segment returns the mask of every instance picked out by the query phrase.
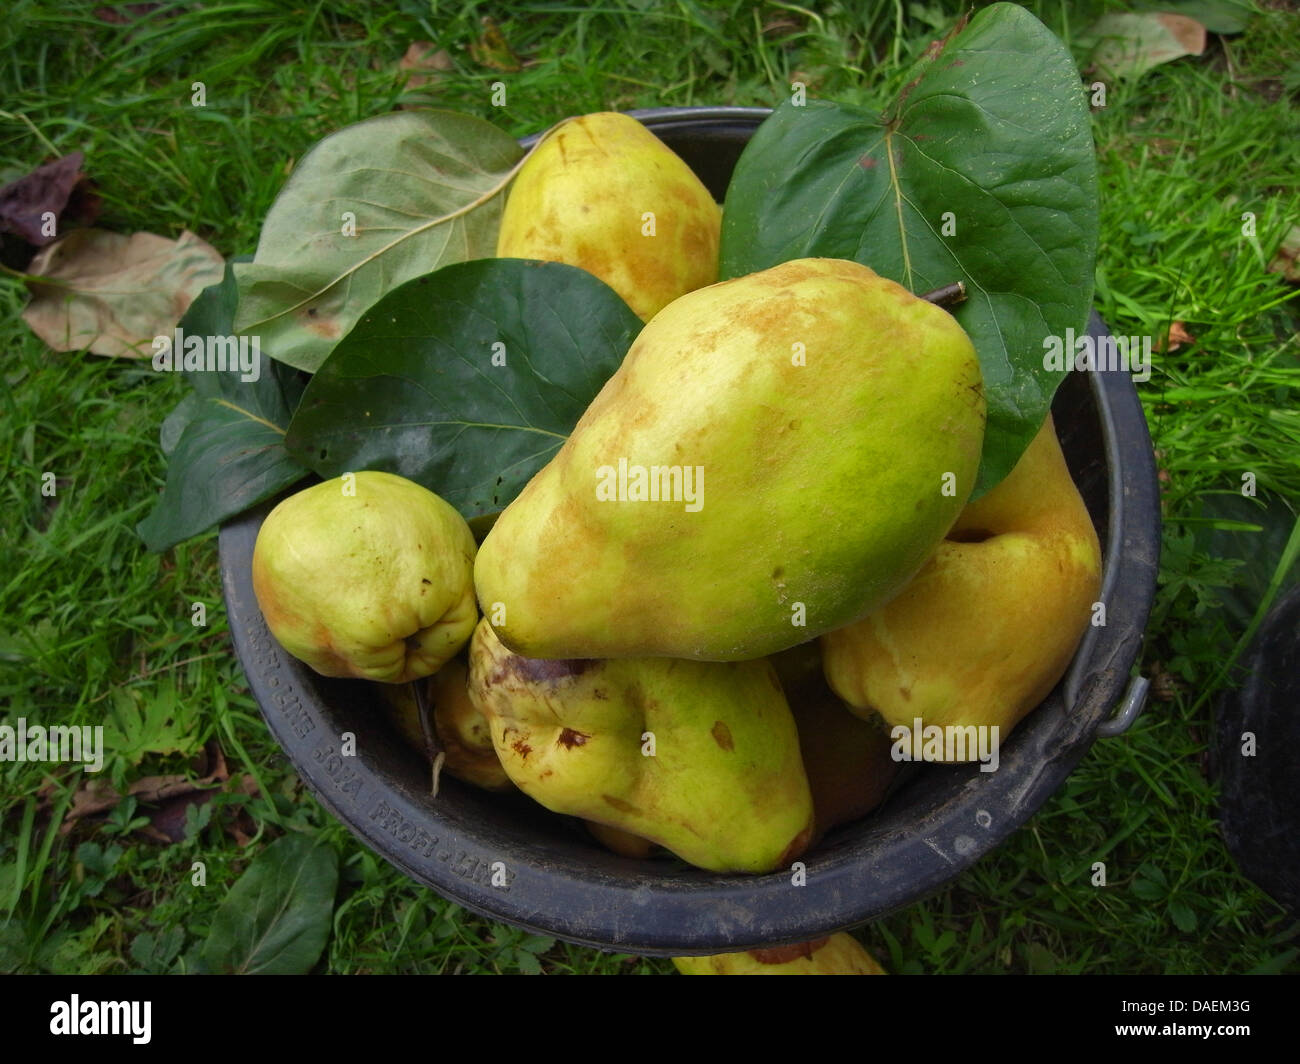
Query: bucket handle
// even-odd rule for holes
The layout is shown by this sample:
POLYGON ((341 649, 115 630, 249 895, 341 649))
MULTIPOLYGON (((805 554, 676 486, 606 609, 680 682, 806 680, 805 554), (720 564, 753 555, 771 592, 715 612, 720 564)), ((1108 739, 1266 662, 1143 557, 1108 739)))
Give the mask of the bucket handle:
POLYGON ((1146 704, 1150 683, 1149 679, 1141 675, 1132 677, 1123 697, 1115 714, 1098 725, 1096 732, 1097 737, 1112 738, 1121 735, 1127 731, 1143 712, 1146 704))

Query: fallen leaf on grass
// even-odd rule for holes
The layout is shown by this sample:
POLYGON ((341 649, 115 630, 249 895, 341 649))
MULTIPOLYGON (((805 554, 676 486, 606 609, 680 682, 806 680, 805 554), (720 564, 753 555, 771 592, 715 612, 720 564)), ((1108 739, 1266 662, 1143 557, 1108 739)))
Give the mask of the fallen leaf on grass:
POLYGON ((398 64, 398 70, 410 72, 406 82, 407 89, 419 89, 438 82, 442 73, 454 70, 454 61, 447 51, 430 42, 420 41, 411 44, 398 64))
MULTIPOLYGON (((212 784, 220 781, 210 777, 195 779, 180 775, 145 776, 130 784, 125 795, 118 793, 109 778, 95 777, 87 781, 74 795, 72 803, 65 816, 59 833, 64 836, 76 826, 77 821, 112 810, 127 796, 136 797, 139 802, 152 804, 195 793, 212 784)), ((42 791, 42 805, 52 802, 55 793, 52 785, 42 791)))
POLYGON ((1290 283, 1300 283, 1300 224, 1291 227, 1279 246, 1277 253, 1267 266, 1268 271, 1280 274, 1290 283))
POLYGON ((0 233, 12 233, 33 246, 44 247, 59 237, 57 221, 64 212, 76 186, 86 178, 81 169, 84 157, 82 152, 77 151, 39 167, 0 188, 0 233), (48 225, 51 215, 55 225, 48 225))
POLYGON ((1097 42, 1091 53, 1092 64, 1101 72, 1117 77, 1137 77, 1156 66, 1187 55, 1201 55, 1206 48, 1206 27, 1194 19, 1178 14, 1150 12, 1109 14, 1099 19, 1084 33, 1084 38, 1097 42))
MULTIPOLYGON (((150 816, 151 824, 141 832, 160 841, 175 842, 184 838, 185 806, 209 801, 215 791, 224 790, 251 796, 257 793, 256 782, 247 773, 232 782, 223 750, 214 740, 207 744, 197 760, 198 769, 202 774, 196 778, 175 774, 142 777, 129 785, 125 795, 118 793, 107 777, 96 776, 86 781, 76 792, 59 831, 61 837, 72 831, 79 820, 111 811, 126 797, 135 797, 141 804, 162 805, 161 809, 150 816), (179 821, 180 835, 175 834, 175 820, 179 821)), ((52 806, 57 795, 56 785, 50 782, 39 792, 39 808, 44 812, 52 806)), ((235 832, 237 841, 242 832, 235 832)))
POLYGON ((196 296, 206 287, 221 282, 225 263, 213 247, 186 230, 177 241, 142 232, 127 236, 103 230, 79 229, 38 253, 26 272, 43 280, 29 280, 33 297, 21 315, 38 337, 58 352, 88 348, 93 354, 135 358, 152 357, 154 337, 169 334, 196 296))
POLYGON ((1166 337, 1162 339, 1158 345, 1157 349, 1163 351, 1172 351, 1186 343, 1191 343, 1195 341, 1195 337, 1187 331, 1183 322, 1174 320, 1169 327, 1166 337))

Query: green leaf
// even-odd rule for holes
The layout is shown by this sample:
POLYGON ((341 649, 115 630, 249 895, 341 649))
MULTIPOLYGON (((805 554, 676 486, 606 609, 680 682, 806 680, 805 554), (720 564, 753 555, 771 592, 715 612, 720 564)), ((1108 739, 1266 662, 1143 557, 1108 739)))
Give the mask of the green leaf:
POLYGON ((1184 903, 1177 901, 1170 901, 1168 909, 1169 914, 1176 927, 1184 933, 1191 933, 1196 929, 1197 919, 1194 911, 1184 903))
POLYGON ((306 974, 321 956, 330 930, 338 875, 338 857, 332 848, 314 842, 309 836, 294 833, 276 840, 261 853, 232 887, 214 917, 202 956, 209 971, 242 974, 306 974))
MULTIPOLYGON (((244 381, 240 372, 206 370, 185 373, 194 391, 184 398, 163 423, 159 440, 169 459, 165 489, 149 515, 135 529, 150 550, 163 551, 274 495, 308 474, 306 470, 290 457, 284 446, 284 433, 304 387, 299 372, 264 357, 257 360, 258 380, 244 381)), ((178 325, 184 337, 233 336, 233 319, 239 295, 232 266, 228 264, 223 282, 203 291, 178 325)))
POLYGON ((139 933, 132 941, 129 951, 131 957, 145 974, 163 974, 179 954, 184 944, 185 932, 180 926, 173 926, 155 934, 147 931, 139 933))
POLYGON ((130 764, 137 764, 149 753, 191 755, 199 749, 199 710, 194 704, 179 698, 174 679, 162 675, 154 688, 146 693, 137 688, 115 688, 112 693, 112 710, 106 721, 105 752, 115 754, 130 764))
POLYGON ((1139 878, 1134 880, 1132 887, 1133 893, 1139 898, 1146 901, 1156 900, 1163 897, 1167 894, 1167 888, 1163 885, 1148 879, 1139 878))
POLYGON ((405 111, 376 117, 348 127, 324 139, 302 158, 266 217, 253 263, 235 265, 239 288, 238 332, 256 336, 275 359, 314 372, 365 311, 386 293, 409 280, 448 264, 494 255, 504 196, 500 194, 523 151, 511 137, 480 118, 443 111, 405 111), (349 232, 349 215, 354 217, 354 233, 349 232))
POLYGON ((1183 15, 1201 22, 1209 31, 1223 35, 1236 34, 1244 31, 1253 13, 1251 7, 1241 0, 1175 0, 1171 2, 1160 3, 1158 7, 1162 11, 1183 15))
POLYGON ((372 307, 311 380, 289 428, 288 453, 325 478, 356 470, 382 470, 412 479, 445 499, 468 519, 501 511, 559 448, 595 395, 617 368, 643 323, 612 289, 585 271, 561 264, 514 259, 489 259, 447 267, 401 286, 372 307))
POLYGON ((1009 471, 1042 422, 1064 372, 1044 368, 1045 338, 1083 332, 1091 303, 1098 236, 1098 196, 1095 153, 1085 97, 1074 62, 1061 42, 1024 8, 1002 2, 985 9, 921 66, 884 116, 831 102, 784 103, 760 127, 740 158, 726 200, 722 231, 722 277, 737 277, 796 258, 816 256, 853 259, 919 294, 963 280, 970 298, 953 313, 970 336, 980 359, 988 407, 988 424, 976 496, 994 485, 1009 471))

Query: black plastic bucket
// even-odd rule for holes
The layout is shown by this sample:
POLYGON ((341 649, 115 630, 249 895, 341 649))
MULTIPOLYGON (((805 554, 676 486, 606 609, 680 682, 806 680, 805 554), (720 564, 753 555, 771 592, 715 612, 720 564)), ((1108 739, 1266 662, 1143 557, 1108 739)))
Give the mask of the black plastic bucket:
MULTIPOLYGON (((863 923, 926 895, 968 867, 1019 827, 1056 790, 1098 735, 1120 733, 1140 710, 1147 682, 1131 674, 1154 593, 1159 543, 1158 488, 1150 438, 1134 386, 1125 372, 1070 373, 1052 406, 1067 462, 1093 517, 1103 547, 1106 626, 1090 628, 1063 682, 1002 744, 997 772, 981 773, 978 766, 920 766, 872 816, 834 831, 802 859, 804 870, 753 877, 714 874, 671 860, 639 861, 605 851, 573 820, 550 813, 522 795, 493 795, 443 776, 438 797, 429 797, 429 766, 394 734, 370 684, 322 678, 281 650, 267 628, 252 592, 250 566, 255 537, 271 503, 222 527, 219 544, 226 603, 234 645, 265 719, 293 765, 326 807, 365 843, 413 878, 474 912, 578 943, 643 954, 712 953, 806 940, 863 923), (345 731, 356 735, 356 756, 340 756, 345 731)), ((743 145, 767 112, 759 109, 711 108, 632 112, 691 165, 720 200, 743 145)), ((1089 327, 1095 337, 1105 333, 1095 313, 1089 327)))

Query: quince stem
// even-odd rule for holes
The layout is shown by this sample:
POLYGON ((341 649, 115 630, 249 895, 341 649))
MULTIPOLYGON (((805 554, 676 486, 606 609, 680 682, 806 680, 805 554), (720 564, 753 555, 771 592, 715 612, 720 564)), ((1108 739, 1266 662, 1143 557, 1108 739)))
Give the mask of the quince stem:
POLYGON ((938 306, 946 308, 957 305, 965 301, 967 295, 966 288, 963 282, 957 281, 925 293, 919 297, 938 306))
POLYGON ((426 755, 432 764, 431 785, 431 796, 436 797, 438 790, 440 773, 445 758, 445 754, 438 739, 432 722, 431 709, 427 695, 428 681, 426 677, 411 682, 426 749, 426 755))

